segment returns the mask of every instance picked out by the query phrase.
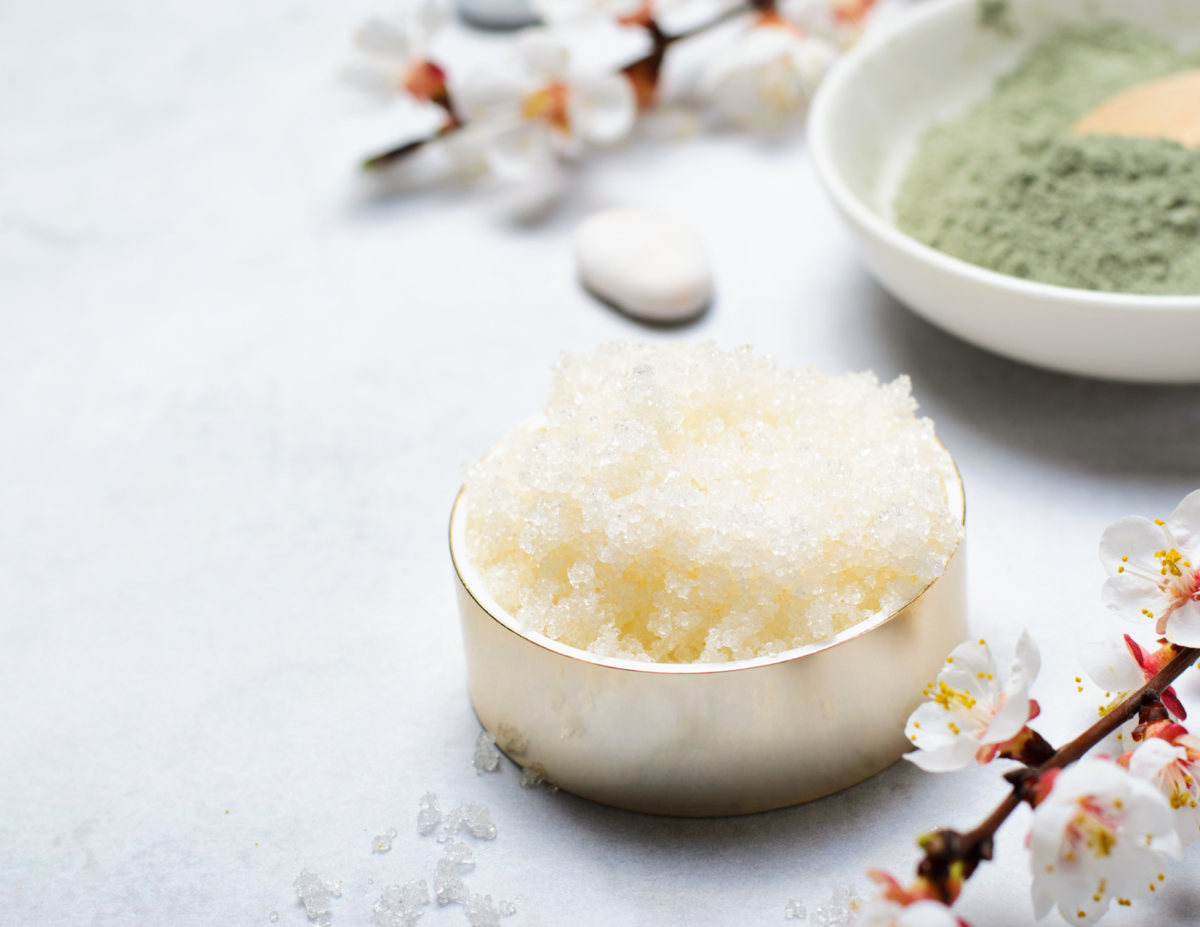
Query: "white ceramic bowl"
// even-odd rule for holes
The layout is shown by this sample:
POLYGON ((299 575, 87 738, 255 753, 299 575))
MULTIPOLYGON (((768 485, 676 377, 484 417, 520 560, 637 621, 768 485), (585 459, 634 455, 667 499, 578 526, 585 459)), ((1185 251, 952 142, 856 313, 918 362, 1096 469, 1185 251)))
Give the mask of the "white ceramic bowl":
POLYGON ((1035 43, 1062 25, 1116 20, 1144 27, 1190 49, 1200 43, 1200 0, 1010 0, 1010 20, 1016 27, 1015 36, 980 28, 978 0, 929 0, 875 29, 834 67, 814 100, 809 125, 810 145, 818 173, 857 241, 864 263, 881 284, 916 313, 966 341, 1014 359, 1073 374, 1142 382, 1200 382, 1200 296, 1148 296, 1102 293, 1030 282, 987 270, 936 251, 896 229, 892 217, 892 199, 918 141, 927 127, 962 113, 990 93, 995 77, 1012 69, 1035 43))

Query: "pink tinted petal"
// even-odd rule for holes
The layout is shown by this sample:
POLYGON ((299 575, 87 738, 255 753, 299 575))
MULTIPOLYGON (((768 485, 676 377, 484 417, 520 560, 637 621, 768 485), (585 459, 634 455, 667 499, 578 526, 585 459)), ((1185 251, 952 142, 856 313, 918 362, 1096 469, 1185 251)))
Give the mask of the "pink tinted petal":
POLYGON ((1160 566, 1151 555, 1164 546, 1165 536, 1161 528, 1149 519, 1139 516, 1129 516, 1107 527, 1102 536, 1099 549, 1101 564, 1110 575, 1116 575, 1120 567, 1127 564, 1121 557, 1129 557, 1128 562, 1156 574, 1160 566))
POLYGON ((1104 604, 1113 611, 1127 620, 1143 623, 1153 621, 1167 609, 1170 599, 1157 585, 1126 572, 1109 577, 1102 586, 1101 597, 1104 604), (1143 609, 1150 611, 1152 616, 1145 615, 1143 609))
POLYGON ((952 742, 931 751, 917 750, 903 755, 905 759, 927 772, 948 772, 964 769, 972 763, 978 743, 972 737, 958 737, 952 742))
POLYGON ((1186 710, 1180 701, 1173 687, 1169 687, 1162 692, 1161 700, 1164 705, 1173 716, 1180 720, 1186 720, 1187 716, 1186 710))
POLYGON ((1181 553, 1195 565, 1200 557, 1200 490, 1196 490, 1185 497, 1166 520, 1166 526, 1181 553))
POLYGON ((1200 602, 1190 600, 1170 614, 1167 620, 1165 635, 1170 642, 1185 647, 1195 647, 1200 646, 1200 602))
POLYGON ((1147 658, 1147 654, 1144 648, 1140 645, 1129 635, 1125 634, 1123 637, 1127 650, 1134 659, 1140 669, 1144 672, 1147 658))

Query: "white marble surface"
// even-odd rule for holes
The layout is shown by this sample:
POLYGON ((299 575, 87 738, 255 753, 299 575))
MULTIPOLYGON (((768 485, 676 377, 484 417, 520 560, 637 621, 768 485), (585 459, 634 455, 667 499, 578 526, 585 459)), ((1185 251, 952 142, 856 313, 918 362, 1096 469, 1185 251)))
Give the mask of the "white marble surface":
MULTIPOLYGON (((960 464, 968 491, 972 624, 1005 654, 1024 625, 1043 646, 1042 730, 1055 740, 1093 716, 1096 699, 1075 694, 1074 637, 1103 612, 1095 544, 1103 525, 1126 513, 1164 514, 1200 481, 1200 389, 1117 386, 1030 370, 970 348, 916 320, 865 276, 810 171, 801 139, 770 146, 736 136, 630 146, 585 167, 563 209, 538 227, 505 228, 470 197, 439 194, 372 202, 352 186, 353 153, 387 138, 393 127, 340 109, 327 88, 365 2, 52 0, 0 5, 0 770, 0 925, 254 925, 307 923, 290 884, 304 866, 344 884, 333 924, 363 924, 382 884, 431 875, 437 844, 415 833, 416 798, 425 790, 490 804, 499 830, 468 884, 519 903, 510 925, 780 925, 789 896, 814 904, 871 865, 910 873, 919 829, 976 822, 1003 792, 995 766, 938 779, 901 763, 858 788, 797 809, 733 820, 657 820, 517 787, 515 769, 479 777, 468 767, 477 726, 468 699, 444 532, 463 465, 541 403, 555 356, 614 338, 708 338, 770 350, 784 363, 912 375, 916 394, 960 464), (662 209, 695 224, 714 256, 718 297, 701 322, 676 332, 645 330, 585 296, 573 280, 569 232, 593 208, 627 204, 662 209), (392 826, 401 832, 390 854, 371 855, 370 838, 392 826)), ((964 897, 961 911, 978 927, 1011 927, 1031 922, 1021 811, 964 897)), ((1200 908, 1200 851, 1193 850, 1153 902, 1109 915, 1111 925, 1194 923, 1200 908)), ((461 909, 429 910, 423 925, 466 924, 461 909)), ((1200 677, 1181 688, 1199 710, 1200 677)))

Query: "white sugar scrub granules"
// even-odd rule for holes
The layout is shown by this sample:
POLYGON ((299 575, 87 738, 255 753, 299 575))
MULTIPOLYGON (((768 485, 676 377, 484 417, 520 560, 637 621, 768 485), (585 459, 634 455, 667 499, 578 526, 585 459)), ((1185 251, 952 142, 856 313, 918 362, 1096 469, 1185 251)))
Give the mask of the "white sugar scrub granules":
POLYGON ((442 821, 442 814, 439 807, 436 793, 426 792, 419 801, 419 808, 417 821, 418 833, 422 835, 429 835, 442 821))
POLYGON ((826 377, 814 368, 784 369, 747 347, 727 352, 710 343, 653 345, 617 342, 602 346, 593 356, 565 356, 555 368, 551 395, 541 415, 509 432, 484 459, 469 469, 465 487, 467 553, 483 586, 522 629, 604 657, 663 662, 719 662, 768 655, 823 640, 877 613, 898 609, 941 574, 963 531, 949 504, 942 476, 954 468, 929 419, 918 418, 907 376, 882 385, 871 372, 826 377))
POLYGON ((423 908, 431 903, 427 883, 423 880, 416 880, 385 888, 373 908, 373 914, 368 923, 374 927, 414 927, 419 918, 424 914, 423 908))
POLYGON ((500 753, 496 747, 496 737, 487 731, 481 731, 477 737, 473 757, 473 765, 479 775, 485 772, 498 772, 500 768, 500 753))
POLYGON ((332 919, 332 899, 341 896, 340 888, 335 883, 326 883, 315 872, 304 869, 293 884, 297 891, 299 900, 303 903, 309 920, 314 921, 321 927, 328 927, 332 919))
POLYGON ((496 839, 497 830, 491 819, 489 807, 476 802, 467 802, 460 805, 443 818, 443 827, 437 838, 438 842, 444 843, 462 831, 470 832, 474 837, 484 840, 496 839))

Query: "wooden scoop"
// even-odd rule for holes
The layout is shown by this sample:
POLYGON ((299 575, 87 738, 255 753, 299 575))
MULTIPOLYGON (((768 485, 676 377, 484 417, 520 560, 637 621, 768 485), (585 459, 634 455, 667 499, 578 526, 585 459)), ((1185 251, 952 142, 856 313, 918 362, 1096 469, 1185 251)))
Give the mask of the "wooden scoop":
POLYGON ((1081 135, 1104 135, 1143 138, 1159 138, 1174 141, 1188 147, 1200 148, 1200 70, 1192 70, 1137 85, 1111 97, 1091 110, 1074 124, 1073 133, 1081 135))

